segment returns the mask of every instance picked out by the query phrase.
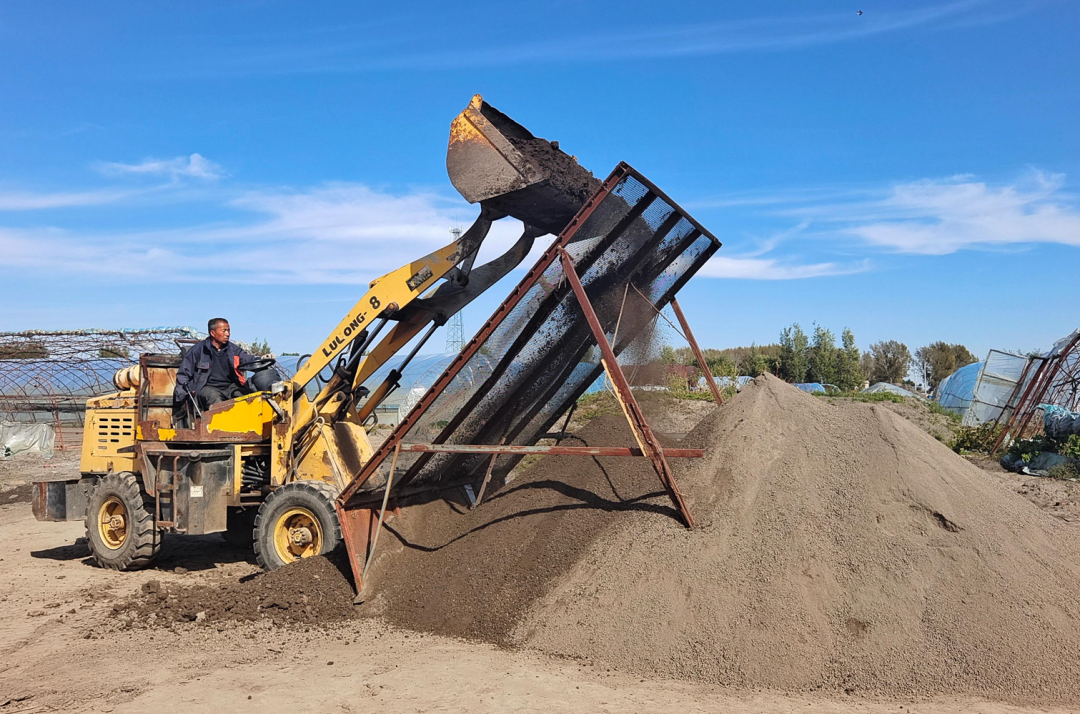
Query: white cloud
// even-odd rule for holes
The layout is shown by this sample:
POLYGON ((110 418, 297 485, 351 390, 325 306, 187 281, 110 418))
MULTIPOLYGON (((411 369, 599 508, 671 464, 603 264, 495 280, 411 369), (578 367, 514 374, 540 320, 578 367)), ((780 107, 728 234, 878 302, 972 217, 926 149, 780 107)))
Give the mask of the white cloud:
POLYGON ((149 159, 137 164, 129 164, 113 162, 104 162, 98 165, 98 169, 104 174, 113 176, 130 175, 155 175, 168 177, 175 181, 181 178, 193 178, 207 180, 215 180, 223 177, 227 174, 222 167, 197 153, 188 156, 162 160, 156 159, 149 159))
POLYGON ((732 257, 716 254, 704 265, 698 274, 705 277, 766 280, 787 280, 851 274, 868 270, 869 264, 865 261, 849 265, 833 262, 826 262, 801 265, 787 263, 781 260, 764 258, 732 257))
MULTIPOLYGON (((0 265, 42 268, 58 273, 100 272, 118 264, 125 274, 151 279, 200 280, 210 268, 236 282, 279 282, 285 284, 340 283, 363 284, 447 243, 451 226, 468 228, 478 209, 431 191, 393 193, 354 183, 334 183, 303 189, 269 188, 239 193, 216 193, 214 208, 232 210, 229 221, 141 231, 67 230, 45 227, 0 230, 0 265)), ((968 249, 1037 243, 1080 246, 1080 206, 1060 175, 1032 171, 1019 181, 994 185, 968 175, 901 183, 885 188, 801 190, 784 193, 730 196, 713 202, 732 225, 775 225, 777 218, 791 220, 792 228, 729 243, 702 268, 701 276, 733 279, 786 280, 842 275, 871 270, 870 257, 886 252, 937 255, 968 249)), ((0 194, 0 210, 25 210, 107 202, 122 194, 106 191, 45 194, 0 194)), ((507 249, 520 234, 521 224, 507 220, 496 222, 479 258, 480 264, 507 249)), ((527 260, 534 260, 550 239, 540 239, 527 260)), ((180 194, 184 201, 206 201, 206 194, 180 194)))
POLYGON ((895 186, 887 197, 855 207, 870 219, 848 228, 849 233, 871 244, 909 253, 938 255, 952 253, 962 249, 1016 244, 1047 243, 1080 246, 1080 208, 1075 199, 1062 191, 1064 176, 1036 172, 1020 183, 993 186, 964 177, 914 182, 895 186))
MULTIPOLYGON (((1066 189, 1066 176, 1032 169, 1015 180, 995 183, 982 180, 970 174, 895 183, 889 186, 823 186, 771 192, 744 192, 721 195, 691 203, 695 208, 720 210, 740 215, 743 220, 775 222, 777 218, 799 221, 791 230, 776 234, 786 240, 796 237, 806 245, 831 243, 846 249, 867 250, 926 255, 943 255, 963 250, 986 249, 1037 244, 1080 246, 1080 198, 1066 189)), ((769 243, 770 250, 781 240, 769 243)))
MULTIPOLYGON (((46 268, 57 272, 78 273, 108 271, 108 265, 120 266, 127 275, 168 280, 200 279, 212 269, 219 280, 223 274, 234 282, 333 283, 363 284, 452 241, 451 226, 468 227, 478 210, 448 201, 434 193, 392 194, 357 184, 332 184, 305 190, 264 190, 245 193, 227 202, 241 213, 236 222, 153 231, 79 232, 47 228, 28 230, 0 229, 0 265, 46 268)), ((521 225, 515 221, 497 221, 482 249, 480 262, 505 250, 520 235, 521 225)))
POLYGON ((38 193, 22 191, 14 191, 0 192, 0 211, 24 211, 74 207, 97 206, 115 202, 130 197, 136 192, 116 190, 93 190, 95 191, 72 192, 38 193))

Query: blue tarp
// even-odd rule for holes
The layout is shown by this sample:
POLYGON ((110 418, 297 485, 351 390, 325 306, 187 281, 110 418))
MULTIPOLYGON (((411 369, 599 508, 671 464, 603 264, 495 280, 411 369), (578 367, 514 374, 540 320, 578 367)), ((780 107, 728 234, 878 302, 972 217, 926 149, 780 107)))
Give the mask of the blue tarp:
POLYGON ((1035 408, 1044 410, 1043 420, 1044 424, 1044 430, 1049 437, 1056 438, 1066 438, 1072 435, 1080 434, 1080 412, 1073 412, 1060 406, 1049 404, 1040 404, 1035 408))

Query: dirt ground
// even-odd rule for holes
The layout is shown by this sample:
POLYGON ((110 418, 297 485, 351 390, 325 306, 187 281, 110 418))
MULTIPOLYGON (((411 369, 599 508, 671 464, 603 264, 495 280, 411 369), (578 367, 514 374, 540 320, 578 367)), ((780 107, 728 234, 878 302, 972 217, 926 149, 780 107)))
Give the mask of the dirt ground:
MULTIPOLYGON (((0 494, 21 486, 26 486, 35 481, 74 478, 78 476, 79 454, 77 448, 64 451, 55 451, 52 459, 45 459, 40 454, 22 453, 6 458, 0 458, 0 494)), ((3 497, 0 495, 0 503, 4 503, 3 497)))
POLYGON ((992 478, 1035 504, 1052 515, 1067 522, 1080 524, 1080 482, 1033 476, 1011 472, 1005 469, 996 460, 972 456, 966 458, 972 463, 987 472, 992 478))
MULTIPOLYGON (((340 620, 325 626, 311 626, 309 617, 285 626, 268 622, 191 621, 186 611, 153 626, 131 621, 129 604, 156 592, 205 587, 208 605, 214 605, 213 591, 259 586, 253 557, 228 545, 218 535, 167 537, 161 556, 147 572, 118 573, 97 568, 87 555, 82 523, 38 523, 30 513, 28 482, 35 479, 71 477, 77 470, 77 452, 60 452, 50 461, 25 456, 0 462, 0 714, 60 711, 87 712, 144 712, 153 707, 191 711, 367 711, 374 705, 389 712, 441 711, 684 712, 810 712, 975 713, 1064 712, 1072 708, 1031 708, 965 697, 884 700, 803 692, 749 691, 698 682, 640 677, 581 660, 551 657, 529 649, 510 649, 402 629, 381 616, 340 620)), ((996 471, 989 464, 977 464, 1050 512, 1076 513, 1078 490, 1056 492, 1071 485, 996 471)), ((712 406, 698 401, 656 429, 669 434, 688 431, 712 406)))
POLYGON ((164 628, 129 628, 112 610, 114 603, 137 594, 151 580, 166 584, 234 582, 253 574, 257 567, 216 536, 177 537, 167 543, 155 569, 134 573, 105 572, 89 563, 79 523, 36 523, 27 504, 0 505, 0 714, 60 711, 142 713, 155 710, 258 712, 273 711, 360 712, 377 705, 382 711, 561 712, 807 712, 907 712, 931 714, 1068 711, 1064 709, 1030 709, 971 699, 943 699, 926 702, 884 701, 744 691, 666 680, 647 680, 574 662, 400 630, 378 620, 349 621, 326 628, 187 623, 164 628))

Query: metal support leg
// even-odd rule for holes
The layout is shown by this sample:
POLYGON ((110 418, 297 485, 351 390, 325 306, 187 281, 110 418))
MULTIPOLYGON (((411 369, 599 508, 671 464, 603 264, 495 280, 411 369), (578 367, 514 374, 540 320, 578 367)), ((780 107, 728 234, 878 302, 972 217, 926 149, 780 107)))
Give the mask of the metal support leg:
POLYGON ((673 297, 670 303, 677 318, 684 331, 684 334, 691 347, 700 368, 704 375, 715 400, 718 405, 723 405, 723 397, 707 364, 700 348, 682 311, 676 299, 673 297))
MULTIPOLYGON (((498 457, 498 453, 493 453, 487 467, 484 478, 476 497, 475 501, 470 508, 478 507, 482 501, 484 497, 489 484, 496 461, 498 457)), ((499 445, 503 445, 505 437, 500 439, 499 445)))
POLYGON ((647 423, 632 393, 602 326, 590 302, 570 256, 563 248, 559 247, 558 252, 567 279, 577 299, 602 353, 602 363, 615 388, 616 396, 622 407, 634 436, 643 452, 648 455, 661 482, 687 527, 692 529, 694 521, 675 481, 662 449, 647 423))

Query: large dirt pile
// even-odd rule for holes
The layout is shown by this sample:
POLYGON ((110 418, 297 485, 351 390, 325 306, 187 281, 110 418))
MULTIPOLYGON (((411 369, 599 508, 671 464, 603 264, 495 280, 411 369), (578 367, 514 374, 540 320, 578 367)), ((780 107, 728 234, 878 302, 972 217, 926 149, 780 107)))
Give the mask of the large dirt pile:
POLYGON ((653 514, 626 514, 595 540, 565 578, 561 578, 515 630, 513 641, 556 654, 600 660, 626 670, 750 687, 788 690, 824 689, 872 694, 968 693, 1010 699, 1080 702, 1080 668, 1070 665, 1080 648, 1080 539, 1075 528, 1059 522, 996 483, 903 418, 878 405, 828 404, 769 377, 760 378, 687 437, 712 446, 705 461, 677 474, 700 526, 691 532, 653 514))

